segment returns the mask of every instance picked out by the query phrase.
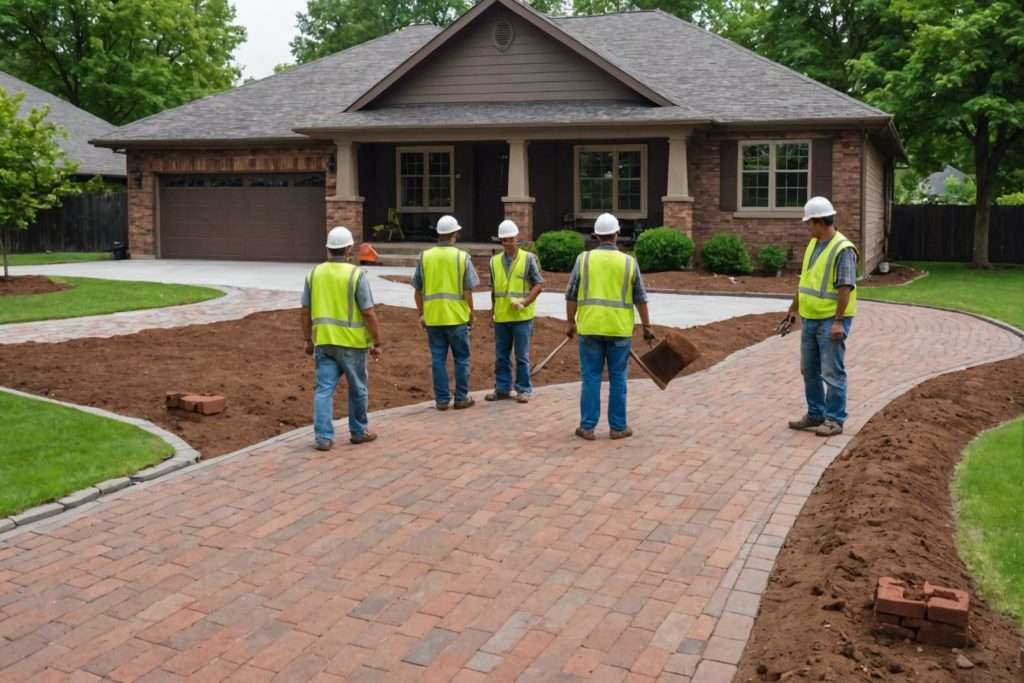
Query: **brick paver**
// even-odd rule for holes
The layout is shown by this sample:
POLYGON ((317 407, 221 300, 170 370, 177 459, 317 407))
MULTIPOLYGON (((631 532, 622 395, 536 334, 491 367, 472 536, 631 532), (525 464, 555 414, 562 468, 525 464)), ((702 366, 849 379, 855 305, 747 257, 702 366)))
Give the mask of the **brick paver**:
POLYGON ((777 549, 821 474, 872 413, 910 386, 934 374, 1022 352, 1021 339, 992 325, 950 313, 864 303, 850 342, 851 414, 847 435, 828 441, 784 427, 803 408, 797 335, 757 345, 702 373, 675 381, 664 394, 645 381, 630 383, 633 440, 584 442, 571 435, 577 419, 577 386, 546 387, 526 406, 509 402, 442 414, 420 405, 374 415, 380 441, 323 454, 311 450, 309 430, 125 491, 0 539, 0 680, 161 680, 484 681, 730 681, 745 643, 777 549))

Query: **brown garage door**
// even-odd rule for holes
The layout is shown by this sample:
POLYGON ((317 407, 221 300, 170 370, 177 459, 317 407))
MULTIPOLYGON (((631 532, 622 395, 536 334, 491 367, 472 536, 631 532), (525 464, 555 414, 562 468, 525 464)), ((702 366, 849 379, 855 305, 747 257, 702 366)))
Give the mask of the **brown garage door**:
POLYGON ((319 261, 324 258, 325 224, 325 200, 324 175, 315 173, 295 174, 241 174, 169 175, 161 176, 159 206, 160 257, 169 258, 205 258, 209 259, 319 261))

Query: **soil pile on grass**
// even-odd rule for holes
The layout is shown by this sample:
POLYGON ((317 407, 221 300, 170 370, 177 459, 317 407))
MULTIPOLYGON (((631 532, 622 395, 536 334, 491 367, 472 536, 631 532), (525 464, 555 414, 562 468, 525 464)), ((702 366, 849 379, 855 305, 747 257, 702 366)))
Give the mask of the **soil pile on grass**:
POLYGON ((1011 619, 994 613, 977 594, 955 547, 950 481, 964 447, 976 434, 1024 412, 1024 356, 935 378, 903 395, 870 420, 846 450, 825 473, 789 535, 779 557, 737 676, 737 682, 790 680, 1015 683, 1024 681, 1020 638, 1011 619), (872 633, 872 596, 878 576, 895 576, 917 586, 926 581, 971 592, 970 632, 976 646, 963 652, 976 667, 968 670, 957 668, 957 654, 948 649, 899 640, 872 633))
MULTIPOLYGON (((82 339, 53 344, 0 345, 0 385, 148 419, 179 434, 206 457, 223 454, 312 422, 313 362, 304 352, 297 309, 251 315, 241 320, 163 330, 153 330, 105 339, 82 339), (163 404, 166 390, 223 395, 228 399, 226 412, 208 417, 167 411, 163 404)), ((414 309, 379 306, 386 347, 384 360, 370 365, 370 409, 375 410, 432 400, 429 350, 414 309)), ((701 357, 684 374, 704 369, 735 351, 770 336, 778 314, 745 316, 685 331, 688 338, 701 349, 701 357)), ((472 390, 493 387, 494 331, 481 319, 472 331, 472 390)), ((578 381, 579 373, 576 350, 566 348, 533 379, 539 385, 578 381)), ((549 318, 536 319, 532 355, 537 361, 564 339, 565 322, 549 318)), ((345 390, 342 386, 336 398, 336 418, 346 414, 345 390)), ((644 378, 641 370, 631 363, 631 377, 644 378)), ((647 350, 638 333, 635 343, 637 350, 647 350)), ((669 328, 654 328, 660 338, 669 328)), ((377 426, 386 434, 386 424, 377 426)))
POLYGON ((68 288, 67 284, 55 282, 45 276, 30 276, 13 277, 7 280, 0 278, 0 297, 6 296, 36 294, 48 293, 62 290, 68 288))

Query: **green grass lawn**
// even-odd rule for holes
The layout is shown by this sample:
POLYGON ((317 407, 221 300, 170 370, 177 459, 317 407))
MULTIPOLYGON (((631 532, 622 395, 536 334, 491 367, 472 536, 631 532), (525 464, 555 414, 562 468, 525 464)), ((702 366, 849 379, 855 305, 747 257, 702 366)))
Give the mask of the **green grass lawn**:
POLYGON ((104 480, 132 473, 162 460, 172 454, 173 448, 161 439, 134 426, 45 402, 0 392, 0 482, 0 518, 55 499, 104 480))
POLYGON ((8 265, 13 266, 41 265, 91 261, 108 260, 112 258, 110 252, 50 252, 42 253, 8 254, 8 265))
POLYGON ((1021 484, 1024 480, 1024 418, 1020 418, 981 435, 969 444, 956 473, 953 486, 958 515, 958 542, 961 553, 989 602, 999 609, 1014 616, 1024 629, 1024 515, 1022 511, 1021 484))
POLYGON ((860 298, 909 303, 918 303, 962 310, 981 314, 1007 322, 1024 329, 1024 266, 999 265, 990 270, 972 269, 969 264, 936 262, 912 262, 908 264, 920 270, 928 271, 929 275, 905 286, 891 287, 864 287, 859 294, 860 298))
POLYGON ((52 277, 52 281, 68 283, 72 287, 60 291, 48 293, 0 297, 0 324, 75 317, 104 314, 121 311, 155 308, 198 302, 222 296, 223 292, 211 288, 183 285, 143 282, 131 282, 86 278, 52 277))

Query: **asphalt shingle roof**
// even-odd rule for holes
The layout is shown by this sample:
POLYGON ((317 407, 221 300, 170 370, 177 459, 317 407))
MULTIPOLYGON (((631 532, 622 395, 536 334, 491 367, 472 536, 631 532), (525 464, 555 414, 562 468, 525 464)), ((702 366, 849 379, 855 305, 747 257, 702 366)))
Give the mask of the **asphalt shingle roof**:
POLYGON ((116 129, 113 125, 85 111, 56 96, 0 71, 0 86, 10 95, 25 93, 18 113, 25 115, 33 108, 38 109, 49 106, 48 120, 58 124, 68 131, 68 139, 59 138, 59 143, 69 157, 79 164, 77 172, 82 175, 126 176, 125 156, 89 144, 89 140, 109 133, 116 129))
POLYGON ((671 107, 647 107, 619 102, 561 102, 487 103, 401 106, 345 113, 346 108, 441 31, 433 26, 412 26, 280 74, 128 124, 102 140, 103 144, 155 141, 303 139, 294 129, 329 128, 385 128, 411 126, 645 122, 715 122, 728 124, 783 121, 876 120, 882 125, 890 116, 707 31, 660 11, 640 11, 588 17, 544 17, 605 59, 673 102, 671 107))

